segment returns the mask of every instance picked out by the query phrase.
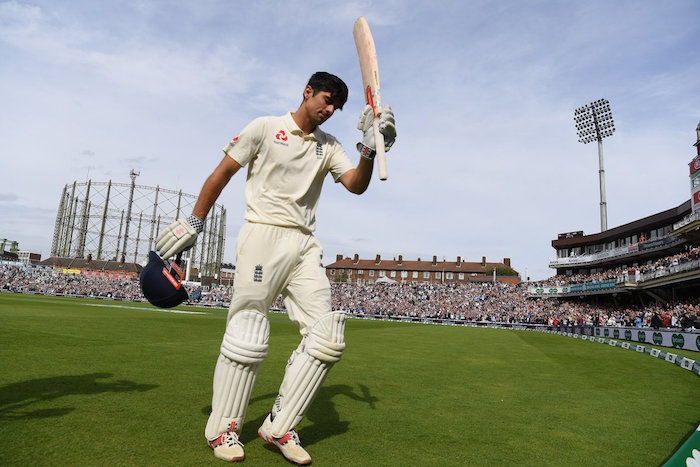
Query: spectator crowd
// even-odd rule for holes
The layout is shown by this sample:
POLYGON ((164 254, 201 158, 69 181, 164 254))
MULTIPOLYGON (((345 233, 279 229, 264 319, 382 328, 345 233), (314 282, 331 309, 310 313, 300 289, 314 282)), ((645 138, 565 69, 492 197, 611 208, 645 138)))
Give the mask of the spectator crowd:
POLYGON ((675 268, 695 262, 700 262, 700 246, 689 247, 684 251, 676 254, 663 257, 649 263, 634 267, 624 267, 612 268, 591 274, 579 274, 567 276, 554 276, 546 280, 535 283, 541 286, 563 286, 580 283, 595 282, 614 280, 618 283, 637 282, 649 277, 654 277, 672 272, 675 268))
POLYGON ((22 293, 37 293, 49 295, 70 295, 90 297, 109 298, 123 300, 139 300, 143 298, 138 280, 125 278, 89 276, 90 275, 58 273, 49 268, 26 267, 3 264, 0 268, 0 290, 22 293))
MULTIPOLYGON (((630 305, 617 304, 608 300, 600 304, 582 300, 534 299, 529 296, 526 282, 515 285, 495 282, 469 282, 456 284, 413 284, 409 283, 362 285, 350 283, 332 283, 332 307, 354 315, 397 318, 452 320, 520 324, 573 325, 594 325, 678 328, 687 329, 700 328, 700 301, 697 297, 663 304, 657 303, 630 305)), ((64 295, 136 301, 144 301, 137 279, 115 278, 62 273, 46 268, 6 265, 0 265, 0 290, 19 293, 37 293, 51 295, 64 295)), ((233 293, 232 287, 213 285, 203 292, 190 288, 189 292, 199 305, 221 307, 227 307, 233 293)), ((593 281, 603 279, 600 275, 551 279, 558 281, 593 281)), ((285 309, 282 298, 278 297, 272 308, 285 309)))

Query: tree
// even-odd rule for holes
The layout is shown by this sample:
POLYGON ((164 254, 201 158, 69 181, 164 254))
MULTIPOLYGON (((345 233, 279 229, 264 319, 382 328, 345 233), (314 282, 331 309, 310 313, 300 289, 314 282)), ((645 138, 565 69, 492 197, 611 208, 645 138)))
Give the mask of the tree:
POLYGON ((495 268, 496 271, 496 276, 519 276, 519 273, 510 267, 503 265, 497 265, 495 266, 487 266, 485 269, 485 274, 491 276, 492 276, 495 268))
POLYGON ((347 282, 348 277, 347 276, 346 271, 343 269, 339 269, 336 276, 335 281, 337 283, 342 283, 347 282))

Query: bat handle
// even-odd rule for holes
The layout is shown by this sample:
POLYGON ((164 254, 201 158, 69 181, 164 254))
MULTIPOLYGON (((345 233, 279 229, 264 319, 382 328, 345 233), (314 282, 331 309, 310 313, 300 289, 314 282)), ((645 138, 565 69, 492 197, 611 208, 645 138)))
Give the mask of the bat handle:
POLYGON ((379 130, 378 118, 375 118, 373 124, 374 134, 375 138, 376 152, 376 157, 378 166, 379 178, 383 181, 387 180, 387 165, 386 160, 385 149, 384 136, 379 130))

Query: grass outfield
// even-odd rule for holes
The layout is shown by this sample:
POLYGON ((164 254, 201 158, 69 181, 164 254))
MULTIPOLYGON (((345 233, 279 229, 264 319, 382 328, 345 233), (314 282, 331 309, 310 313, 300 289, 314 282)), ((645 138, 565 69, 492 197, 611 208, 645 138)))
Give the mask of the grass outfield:
MULTIPOLYGON (((331 371, 324 386, 298 431, 316 466, 501 466, 506 465, 561 466, 654 466, 663 463, 697 427, 700 416, 700 377, 677 366, 642 354, 562 336, 523 331, 349 320, 346 331, 347 349, 342 361, 331 371)), ((195 309, 199 314, 167 313, 142 304, 2 294, 0 298, 0 465, 92 465, 196 466, 225 464, 215 459, 204 441, 203 432, 210 406, 212 373, 225 323, 225 311, 195 309)), ((274 400, 287 357, 299 340, 297 329, 283 314, 272 314, 269 359, 262 365, 242 433, 247 459, 243 465, 274 466, 290 465, 255 434, 274 400)))

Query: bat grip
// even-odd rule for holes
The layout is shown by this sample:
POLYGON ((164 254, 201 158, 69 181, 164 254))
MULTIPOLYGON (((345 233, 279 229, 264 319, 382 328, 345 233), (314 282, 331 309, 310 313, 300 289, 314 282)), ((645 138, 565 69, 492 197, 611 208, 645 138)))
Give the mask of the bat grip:
POLYGON ((378 166, 379 178, 383 181, 387 180, 387 167, 385 151, 385 147, 384 136, 379 130, 378 118, 374 118, 373 125, 375 139, 376 151, 376 157, 378 166))

